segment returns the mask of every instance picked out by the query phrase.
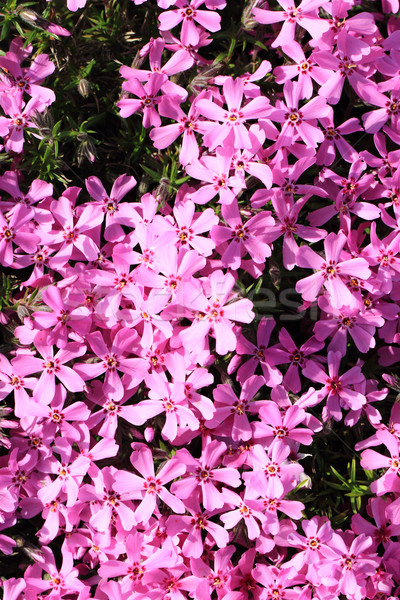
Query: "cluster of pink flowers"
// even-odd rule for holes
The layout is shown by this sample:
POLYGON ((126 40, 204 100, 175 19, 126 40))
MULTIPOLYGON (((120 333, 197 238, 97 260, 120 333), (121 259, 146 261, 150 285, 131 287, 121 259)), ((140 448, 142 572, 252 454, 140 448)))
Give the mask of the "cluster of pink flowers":
MULTIPOLYGON (((157 151, 181 143, 179 161, 191 181, 181 186, 172 205, 162 205, 155 189, 133 202, 129 199, 137 183, 132 176, 120 175, 109 190, 93 175, 86 180, 86 190, 70 186, 57 198, 51 184, 35 179, 27 192, 22 192, 16 170, 0 175, 0 265, 32 271, 15 297, 15 308, 23 321, 13 330, 19 346, 8 357, 0 355, 0 427, 8 431, 0 439, 7 452, 0 458, 0 552, 12 554, 16 542, 6 533, 20 519, 41 518, 37 552, 23 576, 3 582, 3 600, 55 598, 142 600, 338 599, 381 600, 398 597, 400 581, 400 412, 396 403, 387 422, 377 407, 389 394, 364 368, 379 342, 379 364, 386 368, 399 360, 400 266, 400 107, 399 18, 389 17, 385 37, 377 13, 353 12, 356 0, 304 0, 297 6, 287 0, 253 5, 254 27, 265 25, 265 40, 276 53, 280 67, 263 60, 253 74, 214 77, 194 94, 170 79, 175 75, 208 64, 200 53, 220 28, 225 0, 158 0, 160 38, 150 40, 140 53, 148 68, 121 67, 123 96, 117 105, 123 118, 140 115, 157 151), (376 471, 365 515, 354 515, 349 530, 334 529, 327 516, 306 517, 306 506, 295 497, 298 488, 313 485, 302 464, 314 436, 332 419, 348 427, 367 422, 373 434, 357 443, 363 469, 376 471), (303 339, 273 317, 262 317, 252 337, 256 309, 243 292, 241 275, 257 280, 265 272, 267 258, 276 259, 280 249, 284 270, 292 272, 302 312, 318 307, 318 319, 303 339), (346 84, 364 108, 361 120, 353 116, 340 124, 336 110, 346 84), (356 132, 376 145, 375 155, 345 139, 356 132), (279 89, 274 100, 263 93, 262 81, 271 72, 279 89), (361 356, 354 364, 347 361, 349 346, 361 356), (303 34, 309 42, 302 48, 297 41, 303 34)), ((16 39, 1 60, 0 104, 5 114, 0 120, 5 152, 22 152, 24 130, 35 110, 41 112, 54 101, 54 92, 40 84, 55 70, 48 56, 38 54, 29 67, 21 67, 33 49, 16 39)), ((2 323, 15 326, 12 309, 1 313, 2 323)), ((384 12, 398 11, 397 0, 383 1, 384 12)), ((70 10, 82 8, 86 0, 68 0, 70 10)), ((386 373, 387 384, 396 387, 396 380, 386 373)))
POLYGON ((46 54, 36 55, 28 68, 21 65, 28 59, 33 50, 32 45, 24 46, 22 38, 17 38, 11 42, 9 51, 0 57, 0 105, 5 116, 0 115, 0 135, 5 143, 0 148, 17 153, 22 153, 24 141, 24 130, 28 127, 35 127, 31 119, 37 113, 43 112, 55 99, 55 95, 52 90, 41 85, 44 80, 55 71, 55 66, 46 54))

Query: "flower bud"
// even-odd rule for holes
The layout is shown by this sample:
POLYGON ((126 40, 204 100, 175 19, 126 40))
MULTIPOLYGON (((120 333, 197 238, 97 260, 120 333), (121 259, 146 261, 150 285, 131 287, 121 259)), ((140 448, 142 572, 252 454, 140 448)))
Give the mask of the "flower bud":
POLYGON ((85 78, 81 78, 83 79, 80 79, 77 87, 78 92, 83 98, 87 98, 89 94, 90 90, 90 84, 85 78))

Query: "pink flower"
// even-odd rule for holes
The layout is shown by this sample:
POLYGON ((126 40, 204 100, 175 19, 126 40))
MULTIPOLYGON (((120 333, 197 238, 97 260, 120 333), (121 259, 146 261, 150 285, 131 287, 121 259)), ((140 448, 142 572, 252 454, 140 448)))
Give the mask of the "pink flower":
POLYGON ((146 384, 149 389, 149 399, 143 400, 133 406, 127 407, 125 418, 135 425, 142 425, 151 418, 165 412, 165 423, 161 431, 163 437, 171 442, 175 440, 178 434, 184 427, 188 427, 192 431, 198 430, 199 422, 193 412, 187 405, 188 404, 184 389, 182 384, 169 383, 162 375, 155 372, 146 377, 146 384))
POLYGON ((218 354, 225 354, 235 349, 237 341, 233 329, 232 321, 250 323, 254 317, 252 310, 252 303, 244 298, 231 302, 232 297, 231 292, 235 282, 234 277, 228 272, 225 276, 222 271, 218 270, 212 273, 209 279, 211 290, 208 299, 204 294, 194 290, 186 305, 188 314, 194 319, 191 326, 183 330, 179 336, 185 347, 195 349, 197 343, 201 343, 212 329, 216 339, 216 350, 218 354))
MULTIPOLYGON (((0 65, 7 74, 7 84, 12 88, 14 93, 18 93, 22 95, 24 92, 31 96, 39 99, 47 105, 53 103, 55 99, 55 95, 53 91, 40 85, 44 79, 53 73, 55 69, 55 65, 50 60, 48 54, 42 54, 36 55, 29 68, 21 68, 21 59, 25 58, 24 55, 19 56, 23 42, 22 38, 18 38, 10 45, 10 49, 4 56, 0 57, 0 65)), ((30 44, 26 49, 29 53, 33 50, 30 44)))
POLYGON ((86 351, 86 346, 77 342, 72 342, 67 344, 55 354, 53 346, 48 344, 45 333, 41 332, 35 336, 34 343, 37 350, 41 354, 42 358, 38 358, 28 354, 24 355, 20 354, 12 361, 17 371, 21 368, 25 374, 37 373, 41 373, 39 380, 33 391, 34 398, 45 404, 49 404, 53 399, 55 392, 55 378, 59 379, 66 389, 75 392, 82 391, 85 385, 84 381, 77 371, 64 364, 75 358, 82 356, 86 351))
POLYGON ((252 429, 246 413, 252 410, 250 404, 257 392, 263 384, 263 378, 259 376, 254 375, 244 382, 239 400, 230 386, 226 384, 217 385, 213 393, 215 401, 215 416, 211 420, 207 422, 207 427, 213 430, 213 435, 226 435, 230 437, 235 441, 248 441, 252 436, 252 429))
POLYGON ((281 131, 277 143, 278 147, 289 146, 299 138, 308 146, 316 148, 318 144, 322 142, 324 138, 322 131, 317 126, 317 119, 329 116, 331 109, 323 98, 319 96, 315 97, 306 104, 299 108, 300 94, 300 89, 291 81, 287 81, 283 89, 286 105, 280 101, 276 103, 277 108, 271 110, 268 116, 269 119, 282 123, 281 131))
POLYGON ((256 539, 260 534, 260 527, 258 523, 259 521, 262 525, 266 519, 263 510, 263 501, 246 497, 246 490, 242 497, 230 490, 226 490, 225 495, 227 503, 235 506, 238 508, 226 512, 220 517, 225 526, 226 529, 231 529, 237 525, 242 520, 247 530, 247 534, 250 540, 256 539))
POLYGON ((231 162, 234 150, 229 147, 218 147, 216 150, 216 156, 202 156, 200 160, 196 160, 186 166, 187 173, 192 177, 206 183, 206 185, 201 185, 199 189, 190 195, 190 200, 197 204, 205 204, 219 194, 219 200, 221 204, 231 204, 234 200, 237 193, 243 186, 242 180, 237 176, 230 176, 231 162))
POLYGON ((229 541, 229 536, 226 530, 218 524, 211 520, 214 515, 220 513, 219 509, 208 511, 202 511, 197 494, 194 494, 185 499, 185 510, 191 514, 181 516, 173 515, 169 516, 166 525, 166 530, 169 536, 173 536, 180 533, 185 532, 187 535, 182 547, 182 552, 184 556, 198 558, 203 554, 204 546, 202 535, 205 530, 207 533, 207 539, 212 538, 219 548, 226 547, 229 541))
POLYGON ((343 374, 339 376, 339 371, 342 355, 338 352, 328 352, 328 374, 315 362, 309 362, 303 370, 303 374, 309 379, 324 384, 324 387, 314 393, 315 401, 319 402, 327 396, 327 403, 323 410, 323 419, 334 418, 337 422, 342 418, 341 407, 348 408, 356 410, 362 407, 366 402, 365 396, 353 388, 364 381, 364 377, 359 366, 353 367, 343 374))
POLYGON ((184 45, 189 45, 196 46, 199 40, 199 31, 194 22, 195 21, 208 30, 214 32, 219 31, 221 18, 217 13, 197 9, 202 5, 205 0, 176 0, 174 4, 178 7, 177 10, 163 12, 159 15, 160 25, 159 27, 160 31, 167 31, 173 28, 182 22, 181 38, 184 45))
POLYGON ((260 321, 257 331, 257 345, 253 344, 241 334, 238 337, 236 350, 236 354, 232 359, 228 367, 228 373, 230 374, 240 362, 240 356, 249 355, 252 357, 240 366, 237 373, 237 379, 240 383, 244 383, 247 379, 253 375, 258 365, 260 365, 264 378, 265 384, 269 387, 274 387, 282 382, 282 375, 275 365, 279 363, 280 354, 275 352, 275 348, 269 347, 269 343, 272 332, 275 326, 274 319, 263 317, 260 321))
POLYGON ((349 547, 340 534, 334 534, 329 544, 331 549, 336 552, 336 559, 331 558, 324 561, 319 570, 320 577, 323 584, 332 585, 334 582, 340 592, 345 595, 354 595, 356 597, 362 597, 365 583, 368 576, 373 574, 378 566, 380 561, 374 553, 369 552, 373 541, 369 536, 362 534, 354 538, 349 547))
POLYGON ((322 342, 318 341, 314 336, 305 342, 302 346, 298 347, 286 329, 282 328, 279 333, 280 346, 274 348, 274 352, 276 357, 275 364, 280 364, 289 363, 289 366, 283 378, 283 383, 285 388, 295 393, 301 392, 300 373, 308 363, 309 361, 316 362, 313 358, 313 355, 324 347, 322 342))
POLYGON ((222 255, 222 265, 235 270, 241 267, 242 257, 248 253, 256 264, 263 264, 266 258, 271 255, 271 249, 267 242, 269 239, 269 229, 273 226, 275 222, 270 213, 265 211, 255 215, 243 224, 239 209, 238 203, 235 199, 231 204, 222 206, 222 214, 224 219, 228 226, 218 225, 214 226, 211 231, 211 237, 217 245, 225 243, 228 244, 222 255))
POLYGON ((284 22, 278 36, 271 45, 274 48, 287 45, 293 43, 296 28, 296 24, 298 24, 309 32, 312 38, 318 38, 329 29, 329 23, 319 17, 318 10, 322 3, 315 0, 303 0, 297 7, 289 0, 278 0, 279 4, 284 8, 284 11, 272 11, 254 8, 253 13, 257 22, 264 24, 276 23, 284 20, 284 22))
POLYGON ((143 379, 148 367, 142 358, 126 358, 126 354, 131 353, 133 349, 132 344, 136 343, 138 336, 135 330, 131 330, 121 329, 115 334, 110 349, 106 344, 100 331, 90 333, 86 338, 97 357, 101 359, 98 363, 82 363, 76 364, 76 370, 86 381, 95 377, 101 374, 105 374, 103 389, 105 394, 110 394, 117 401, 121 399, 124 392, 125 383, 126 389, 131 389, 140 383, 143 379), (122 371, 124 374, 124 385, 117 372, 122 371))
POLYGON ((13 243, 25 252, 33 254, 36 250, 40 239, 38 235, 30 230, 29 226, 33 214, 33 210, 21 204, 17 205, 8 219, 0 211, 0 263, 7 267, 12 265, 14 261, 14 252, 13 243))
POLYGON ((221 456, 225 453, 227 447, 225 443, 207 439, 209 440, 203 440, 203 450, 200 459, 194 459, 186 449, 182 449, 178 451, 177 456, 181 462, 185 464, 187 468, 185 475, 182 479, 173 483, 171 487, 171 492, 184 500, 188 498, 197 490, 201 491, 203 505, 207 511, 212 511, 223 506, 225 501, 224 496, 224 487, 221 492, 218 490, 219 484, 223 484, 233 487, 239 487, 241 483, 239 473, 236 468, 219 468, 221 456))
POLYGON ((330 74, 328 70, 317 66, 313 59, 312 55, 307 59, 299 43, 293 40, 290 45, 286 45, 282 47, 283 52, 291 58, 296 63, 289 65, 279 66, 275 68, 273 73, 276 77, 276 82, 280 84, 292 79, 297 76, 298 77, 296 85, 300 87, 300 98, 310 98, 313 94, 313 80, 317 82, 320 86, 326 81, 330 74))
POLYGON ((139 97, 139 99, 123 98, 117 103, 117 107, 121 109, 120 113, 123 118, 127 118, 140 109, 143 113, 143 126, 147 128, 152 127, 159 127, 161 124, 161 119, 156 109, 156 107, 161 100, 161 96, 156 96, 167 79, 167 76, 160 73, 153 73, 144 87, 137 79, 132 78, 122 84, 122 88, 126 91, 134 95, 139 97))
MULTIPOLYGON (((76 218, 76 213, 73 209, 72 202, 65 191, 64 195, 52 203, 51 207, 52 213, 59 224, 51 231, 46 231, 41 234, 41 240, 43 244, 54 245, 58 248, 56 254, 49 259, 49 263, 50 267, 57 270, 63 268, 71 258, 75 259, 84 257, 86 260, 93 261, 97 259, 99 255, 99 248, 93 238, 96 237, 96 227, 103 221, 103 215, 89 205, 85 207, 78 218, 76 218)), ((73 196, 75 192, 80 190, 70 188, 70 192, 73 196)))
POLYGON ((386 468, 385 473, 371 484, 371 491, 380 496, 389 492, 400 492, 400 482, 399 477, 400 469, 399 446, 399 441, 397 437, 388 431, 382 430, 378 430, 376 434, 376 439, 380 444, 384 444, 390 453, 391 457, 389 458, 376 452, 375 450, 368 449, 363 452, 361 458, 361 466, 366 469, 373 470, 386 468))
POLYGON ((186 470, 186 466, 179 460, 175 458, 167 462, 155 476, 153 458, 151 450, 143 444, 139 443, 132 444, 133 452, 130 459, 132 464, 142 477, 140 477, 130 472, 120 471, 115 474, 115 482, 112 488, 120 495, 122 499, 139 499, 140 503, 135 511, 135 517, 138 522, 147 524, 156 507, 157 496, 171 508, 174 512, 181 513, 185 513, 185 507, 181 500, 173 495, 166 489, 165 484, 172 480, 177 478, 184 474, 186 470))
POLYGON ((21 153, 23 149, 24 139, 24 129, 35 126, 31 119, 32 114, 36 111, 42 112, 45 108, 46 104, 37 96, 32 98, 25 104, 22 99, 22 94, 13 95, 2 92, 0 99, 0 103, 4 111, 9 117, 0 116, 0 134, 5 140, 5 150, 21 153))
POLYGON ((254 449, 254 460, 253 458, 254 471, 243 473, 243 478, 247 487, 251 488, 254 494, 260 495, 264 494, 268 497, 273 498, 281 498, 287 488, 295 487, 297 480, 304 469, 297 463, 289 463, 287 460, 290 453, 290 447, 284 444, 273 444, 268 450, 268 454, 262 445, 256 445, 254 449))
POLYGON ((110 194, 108 195, 101 181, 96 176, 92 176, 85 180, 87 191, 95 201, 90 203, 91 206, 98 206, 105 216, 105 227, 104 236, 106 240, 111 242, 122 241, 125 236, 121 225, 132 225, 132 215, 131 204, 127 203, 120 204, 121 199, 136 185, 136 181, 133 176, 122 175, 117 178, 113 184, 110 194))
POLYGON ((84 306, 76 306, 70 304, 62 297, 60 289, 55 286, 50 286, 42 291, 42 298, 51 311, 35 311, 32 316, 36 328, 50 330, 47 332, 47 343, 54 344, 61 348, 65 347, 68 341, 68 337, 75 334, 83 340, 83 336, 88 333, 91 325, 90 312, 88 308, 84 306))
POLYGON ((358 304, 355 298, 343 280, 344 276, 349 275, 364 280, 369 278, 371 273, 366 260, 360 257, 341 261, 342 252, 347 240, 343 231, 337 234, 331 233, 324 239, 325 260, 308 246, 300 246, 297 256, 297 263, 299 267, 314 268, 317 272, 297 282, 295 290, 302 295, 303 299, 310 302, 315 300, 322 286, 326 288, 333 307, 339 309, 344 306, 354 307, 358 304))
POLYGON ((290 406, 285 411, 281 411, 275 402, 271 401, 264 401, 259 411, 260 421, 252 422, 253 436, 254 440, 261 442, 270 449, 277 444, 293 446, 293 442, 308 445, 312 443, 313 433, 309 428, 298 428, 297 426, 304 423, 306 416, 306 412, 301 408, 296 405, 290 406))
POLYGON ((266 97, 262 96, 255 97, 243 106, 242 105, 244 90, 244 83, 242 79, 238 78, 227 78, 223 84, 223 92, 228 109, 224 109, 216 103, 205 98, 197 100, 196 106, 199 113, 212 121, 222 121, 221 125, 214 123, 212 129, 204 138, 205 145, 211 150, 224 144, 231 146, 236 150, 244 148, 249 149, 252 147, 253 143, 252 137, 245 125, 245 121, 257 119, 268 116, 270 108, 270 102, 266 97))
POLYGON ((177 103, 169 96, 162 96, 159 107, 159 113, 163 116, 178 121, 178 124, 171 124, 160 127, 156 127, 150 131, 150 138, 157 149, 163 149, 169 146, 183 133, 182 144, 179 156, 179 160, 183 166, 191 163, 199 157, 199 149, 195 134, 196 132, 206 134, 210 128, 209 123, 205 122, 199 118, 199 111, 197 107, 198 99, 208 94, 203 91, 192 104, 187 115, 183 111, 177 103))

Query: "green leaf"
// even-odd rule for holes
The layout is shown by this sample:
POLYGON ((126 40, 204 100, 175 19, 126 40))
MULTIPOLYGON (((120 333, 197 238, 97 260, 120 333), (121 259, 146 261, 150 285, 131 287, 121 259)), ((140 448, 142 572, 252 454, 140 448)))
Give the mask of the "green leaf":
POLYGON ((159 181, 161 178, 161 174, 155 171, 144 165, 141 165, 141 167, 145 173, 146 173, 152 177, 155 181, 159 181))
POLYGON ((8 35, 10 28, 10 22, 8 19, 4 24, 1 31, 0 37, 0 41, 3 41, 8 35))

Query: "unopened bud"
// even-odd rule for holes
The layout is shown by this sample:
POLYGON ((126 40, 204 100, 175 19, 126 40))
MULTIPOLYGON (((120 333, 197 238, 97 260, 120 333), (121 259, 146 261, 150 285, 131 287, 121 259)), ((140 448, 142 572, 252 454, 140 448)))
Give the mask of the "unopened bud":
POLYGON ((243 11, 242 16, 241 23, 242 27, 245 31, 249 31, 253 29, 258 24, 255 19, 253 13, 253 9, 259 4, 259 0, 250 0, 246 5, 243 11))
POLYGON ((78 137, 78 141, 81 141, 77 151, 77 157, 78 165, 80 166, 84 159, 88 160, 93 163, 97 157, 96 149, 95 149, 94 145, 87 136, 86 134, 80 134, 78 137))
POLYGON ((35 111, 34 115, 31 116, 31 120, 38 129, 41 137, 50 138, 52 133, 52 130, 54 126, 54 120, 49 110, 45 110, 42 114, 37 111, 35 111))
POLYGON ((19 9, 17 9, 17 13, 20 18, 25 22, 30 25, 43 30, 48 30, 52 24, 30 8, 22 7, 19 9))
POLYGON ((154 437, 154 428, 153 428, 149 426, 144 430, 144 435, 146 442, 150 443, 153 441, 154 437))
POLYGON ((156 199, 160 202, 162 208, 163 207, 164 207, 169 194, 170 179, 163 177, 160 180, 158 187, 156 189, 153 194, 156 199))
POLYGON ((207 87, 209 80, 213 78, 218 75, 221 70, 224 66, 224 62, 214 62, 212 65, 208 66, 204 69, 198 75, 193 78, 189 86, 192 91, 197 95, 203 88, 207 87))
POLYGON ((35 11, 25 7, 19 7, 21 8, 17 9, 18 15, 22 20, 31 25, 35 25, 36 27, 39 16, 35 11))
POLYGON ((90 90, 90 84, 86 79, 82 78, 79 82, 77 88, 78 92, 82 97, 87 98, 89 94, 90 90))

